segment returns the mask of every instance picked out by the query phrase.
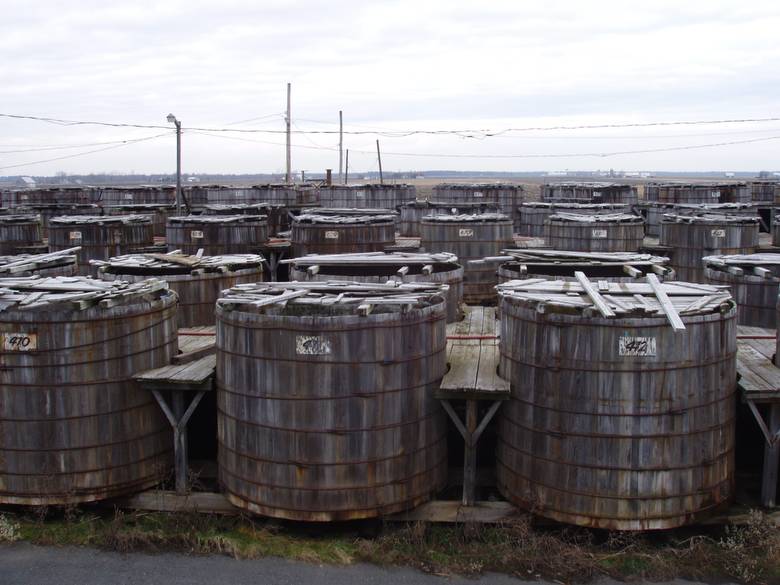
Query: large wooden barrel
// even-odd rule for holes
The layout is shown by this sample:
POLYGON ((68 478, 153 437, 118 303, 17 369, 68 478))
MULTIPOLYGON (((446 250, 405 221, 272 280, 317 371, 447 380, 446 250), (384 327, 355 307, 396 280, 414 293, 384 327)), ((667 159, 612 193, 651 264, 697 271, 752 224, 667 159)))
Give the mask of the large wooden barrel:
POLYGON ((433 394, 446 370, 445 303, 436 286, 408 285, 359 285, 344 283, 279 283, 276 287, 260 285, 240 287, 227 292, 217 303, 217 351, 218 461, 220 482, 231 503, 257 514, 303 521, 334 521, 381 516, 413 507, 427 500, 447 482, 447 426, 443 410, 433 394), (298 295, 303 287, 311 287, 309 293, 295 299, 283 289, 295 285, 298 295), (346 297, 360 302, 339 303, 341 293, 346 297), (372 299, 384 299, 381 304, 371 305, 372 299))
POLYGON ((551 215, 562 212, 583 214, 588 215, 622 213, 628 213, 630 209, 629 205, 608 203, 600 204, 585 204, 573 202, 560 203, 556 202, 528 202, 522 204, 516 209, 514 226, 515 232, 522 236, 540 238, 545 238, 545 223, 551 215))
POLYGON ((751 196, 751 200, 756 203, 766 204, 772 206, 776 203, 780 202, 777 197, 780 197, 780 181, 754 181, 750 183, 751 196))
POLYGON ((61 204, 72 204, 93 203, 94 193, 93 188, 77 186, 71 187, 63 186, 65 187, 52 187, 11 190, 7 192, 3 204, 13 207, 36 205, 61 204))
POLYGON ((441 184, 434 186, 430 200, 434 202, 441 202, 450 204, 457 203, 492 203, 497 205, 502 213, 512 218, 518 205, 523 201, 524 193, 523 186, 505 183, 482 183, 480 184, 441 184))
POLYGON ((644 235, 644 221, 640 216, 622 213, 616 214, 588 215, 565 213, 557 213, 549 217, 546 223, 546 243, 551 249, 591 252, 634 252, 639 250, 643 243, 644 235))
POLYGON ((637 253, 581 253, 569 251, 527 249, 512 251, 513 260, 501 262, 498 266, 499 284, 514 280, 536 279, 574 281, 576 272, 582 272, 589 278, 596 280, 608 280, 612 282, 636 282, 651 273, 656 274, 661 279, 669 280, 674 278, 675 273, 669 266, 669 258, 637 253))
POLYGON ((381 210, 381 213, 349 213, 329 214, 318 211, 312 214, 308 210, 293 219, 291 234, 292 251, 294 258, 310 254, 334 254, 383 251, 386 247, 394 245, 397 214, 381 210))
POLYGON ((780 220, 780 208, 773 208, 772 233, 772 244, 776 247, 780 247, 780 220))
POLYGON ((42 229, 40 217, 36 214, 14 214, 12 215, 0 215, 0 254, 8 255, 33 251, 37 251, 44 246, 42 236, 42 229))
POLYGON ((475 215, 437 215, 424 217, 421 223, 421 247, 428 253, 449 252, 458 257, 460 263, 464 268, 464 283, 463 296, 464 302, 473 304, 488 303, 495 303, 496 297, 494 287, 498 281, 495 267, 469 263, 473 260, 480 260, 488 256, 496 256, 502 249, 513 246, 512 221, 505 214, 477 214, 475 215))
POLYGON ((245 254, 254 253, 269 240, 267 216, 243 215, 191 215, 169 218, 166 230, 166 242, 169 250, 180 250, 183 254, 196 255, 199 249, 203 249, 203 255, 216 256, 226 254, 245 254))
POLYGON ((723 285, 728 287, 737 304, 737 320, 740 325, 776 329, 777 325, 777 300, 780 287, 780 254, 768 253, 710 256, 702 258, 707 282, 714 285, 723 285))
POLYGON ((497 213, 500 209, 497 203, 485 202, 470 202, 448 203, 425 201, 413 201, 400 206, 400 216, 398 226, 400 236, 420 237, 421 233, 420 225, 423 217, 429 215, 443 215, 450 214, 457 215, 464 214, 497 213))
POLYGON ((700 215, 713 214, 752 217, 759 217, 759 210, 757 205, 752 203, 700 203, 686 204, 649 202, 639 207, 645 218, 645 229, 646 235, 657 237, 660 235, 660 226, 661 218, 666 214, 691 215, 700 215))
POLYGON ((645 200, 654 201, 669 203, 747 203, 751 201, 751 191, 746 183, 714 183, 705 182, 701 183, 648 183, 645 187, 645 200))
POLYGON ((310 255, 286 261, 291 264, 290 279, 296 281, 345 281, 371 283, 400 282, 420 282, 447 285, 447 289, 444 295, 447 302, 447 323, 459 321, 463 318, 462 306, 464 270, 455 255, 446 253, 433 254, 417 253, 379 253, 361 254, 310 255))
POLYGON ((497 475, 499 490, 508 500, 541 516, 567 523, 614 530, 647 530, 672 528, 691 522, 729 500, 734 492, 734 447, 736 391, 736 307, 727 292, 685 287, 686 283, 659 283, 681 309, 699 300, 702 307, 683 315, 684 331, 672 330, 648 284, 611 283, 608 291, 592 283, 604 295, 609 294, 634 312, 603 318, 579 285, 569 282, 516 281, 499 286, 501 299, 500 375, 512 383, 512 398, 501 408, 498 428, 497 475), (655 310, 642 313, 645 302, 655 310))
POLYGON ((247 254, 224 256, 205 256, 197 257, 176 254, 162 256, 128 255, 114 257, 107 261, 93 261, 98 277, 107 281, 118 280, 130 282, 140 282, 151 277, 165 281, 170 289, 177 294, 179 302, 177 314, 177 327, 182 328, 216 325, 215 304, 222 291, 240 284, 264 281, 264 260, 261 255, 247 254))
POLYGON ((205 215, 261 215, 266 216, 267 220, 269 236, 277 236, 281 232, 290 230, 291 220, 289 212, 290 207, 277 203, 258 202, 258 203, 214 204, 207 204, 198 209, 205 215))
POLYGON ((166 227, 168 218, 175 213, 175 205, 159 203, 139 203, 137 204, 111 205, 103 207, 104 213, 109 216, 124 215, 142 215, 150 218, 153 226, 153 235, 156 237, 166 237, 166 227))
POLYGON ((52 218, 49 224, 49 247, 51 251, 58 251, 78 246, 82 248, 77 254, 78 273, 84 275, 91 274, 89 260, 106 260, 111 257, 128 253, 152 246, 154 242, 153 224, 149 216, 137 215, 127 215, 123 216, 64 216, 52 218))
POLYGON ((323 207, 344 208, 383 208, 393 210, 404 204, 416 200, 416 190, 414 186, 403 184, 375 184, 335 185, 323 186, 319 189, 320 203, 323 207))
POLYGON ((224 204, 228 205, 266 203, 295 207, 301 205, 319 204, 319 190, 317 186, 310 184, 296 184, 292 185, 280 184, 263 184, 254 186, 200 185, 192 188, 190 200, 191 205, 197 207, 210 204, 224 204))
POLYGON ((93 203, 38 203, 16 208, 17 213, 23 213, 36 214, 40 216, 42 233, 43 238, 48 238, 49 221, 54 217, 83 215, 98 216, 103 214, 103 210, 97 205, 93 203))
POLYGON ((659 245, 668 247, 672 265, 676 272, 678 279, 693 282, 707 282, 702 260, 705 256, 741 254, 753 254, 759 245, 759 218, 718 215, 689 216, 674 214, 667 214, 661 219, 659 245))
POLYGON ((556 182, 543 185, 542 192, 542 201, 559 202, 570 201, 584 203, 615 203, 631 205, 636 204, 638 200, 637 188, 629 184, 622 184, 606 182, 556 182))
MULTIPOLYGON (((171 205, 176 203, 176 187, 171 185, 143 185, 141 186, 108 186, 94 189, 93 201, 105 206, 142 204, 152 204, 171 205)), ((185 198, 189 189, 184 188, 185 198)))
POLYGON ((3 370, 0 374, 0 503, 32 505, 70 504, 103 499, 143 490, 160 482, 171 472, 172 430, 151 394, 141 389, 131 378, 137 373, 169 364, 177 351, 176 296, 155 280, 131 284, 71 278, 59 285, 70 290, 69 296, 60 289, 45 290, 48 282, 56 286, 58 279, 43 282, 33 291, 17 285, 20 298, 33 301, 20 308, 24 300, 15 297, 0 315, 3 370), (82 294, 98 292, 91 299, 82 294))

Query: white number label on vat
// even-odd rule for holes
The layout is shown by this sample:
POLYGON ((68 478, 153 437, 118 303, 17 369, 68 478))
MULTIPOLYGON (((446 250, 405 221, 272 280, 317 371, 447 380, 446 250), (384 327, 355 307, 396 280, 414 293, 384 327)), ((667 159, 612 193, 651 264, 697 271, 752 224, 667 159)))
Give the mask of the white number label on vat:
POLYGON ((328 239, 338 239, 339 235, 338 231, 326 231, 325 234, 325 238, 328 239))
POLYGON ((365 198, 365 191, 363 190, 356 190, 355 193, 356 198, 365 198))
POLYGON ((652 357, 656 356, 656 338, 652 337, 635 337, 623 336, 619 338, 618 353, 620 357, 629 357, 633 356, 642 357, 652 357))
POLYGON ((605 229, 593 229, 592 232, 592 238, 596 238, 601 239, 607 238, 607 230, 605 229))
POLYGON ((711 231, 711 236, 714 238, 718 238, 725 237, 725 229, 714 229, 712 230, 711 231))
POLYGON ((73 231, 69 232, 69 239, 72 240, 81 240, 82 238, 82 233, 79 231, 73 231))
POLYGON ((128 193, 124 195, 124 199, 127 200, 132 200, 133 198, 133 194, 129 193, 128 193))
POLYGON ((30 197, 26 194, 21 194, 20 197, 21 200, 28 200, 29 198, 30 197))
POLYGON ((196 239, 203 239, 203 231, 197 230, 192 230, 191 233, 191 239, 195 240, 196 239))
POLYGON ((480 198, 484 197, 484 196, 483 192, 479 191, 475 191, 473 196, 476 198, 480 198))
POLYGON ((300 355, 328 355, 332 353, 332 349, 331 342, 326 338, 319 336, 310 336, 300 335, 296 337, 296 352, 300 355))
POLYGON ((720 198, 720 191, 712 191, 711 193, 711 197, 715 199, 716 198, 720 198))
POLYGON ((459 237, 473 237, 474 235, 474 231, 475 230, 466 228, 464 229, 459 229, 459 237))
POLYGON ((2 346, 4 351, 33 351, 37 349, 37 333, 4 333, 2 336, 2 346))

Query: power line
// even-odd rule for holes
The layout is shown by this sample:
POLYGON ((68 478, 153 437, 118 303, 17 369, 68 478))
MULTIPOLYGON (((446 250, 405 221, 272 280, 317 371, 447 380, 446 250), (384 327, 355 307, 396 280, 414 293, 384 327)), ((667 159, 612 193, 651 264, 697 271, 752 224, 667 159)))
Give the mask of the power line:
POLYGON ((171 135, 167 133, 153 136, 137 139, 124 141, 123 143, 80 153, 42 160, 4 166, 0 167, 0 170, 3 170, 28 166, 50 162, 74 158, 87 155, 123 147, 129 145, 171 135))
POLYGON ((35 152, 55 150, 64 150, 76 148, 82 148, 96 146, 116 144, 123 144, 128 142, 128 139, 89 143, 70 145, 54 145, 14 150, 6 150, 4 151, 0 150, 0 154, 14 154, 31 152, 35 152))

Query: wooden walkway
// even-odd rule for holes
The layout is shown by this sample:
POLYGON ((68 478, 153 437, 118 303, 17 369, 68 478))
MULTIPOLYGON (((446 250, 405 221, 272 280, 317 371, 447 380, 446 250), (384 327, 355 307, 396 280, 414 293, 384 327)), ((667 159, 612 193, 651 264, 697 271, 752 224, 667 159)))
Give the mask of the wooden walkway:
POLYGON ((780 368, 774 365, 773 358, 776 351, 776 333, 774 329, 740 326, 738 331, 737 354, 737 364, 738 382, 742 395, 742 399, 749 407, 765 439, 761 502, 765 507, 775 507, 778 484, 778 470, 780 466, 780 368), (768 411, 766 419, 761 412, 759 405, 768 411))
POLYGON ((461 503, 465 506, 474 505, 476 486, 476 449, 479 438, 496 413, 502 402, 510 397, 510 384, 498 376, 499 349, 498 344, 499 329, 495 307, 468 306, 463 320, 447 326, 447 349, 449 369, 445 375, 436 394, 442 405, 464 440, 463 498, 461 503), (455 399, 465 401, 465 422, 461 420, 452 403, 455 399), (487 400, 487 410, 479 421, 479 403, 487 400))

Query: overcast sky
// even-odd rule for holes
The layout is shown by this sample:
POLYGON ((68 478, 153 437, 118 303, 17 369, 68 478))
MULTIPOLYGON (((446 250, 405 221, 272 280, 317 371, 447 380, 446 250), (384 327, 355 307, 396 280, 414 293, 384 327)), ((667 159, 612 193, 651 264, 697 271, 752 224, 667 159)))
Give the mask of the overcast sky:
MULTIPOLYGON (((344 111, 345 131, 473 130, 665 121, 780 117, 780 3, 776 1, 504 1, 416 0, 387 2, 347 1, 182 1, 132 2, 28 0, 0 0, 0 113, 161 126, 172 111, 183 123, 183 168, 185 172, 275 172, 284 170, 283 133, 196 133, 187 127, 283 130, 287 81, 292 82, 293 130, 337 130, 339 108, 344 111)), ((780 122, 655 128, 568 130, 515 132, 487 138, 481 135, 344 136, 353 171, 376 169, 375 140, 380 139, 385 170, 434 169, 519 171, 610 168, 630 170, 742 170, 779 169, 780 138, 780 122), (596 157, 583 155, 748 141, 752 142, 710 148, 596 157)), ((175 167, 175 139, 171 130, 58 125, 0 118, 0 175, 104 172, 171 172, 175 167), (113 146, 112 142, 163 135, 162 137, 68 159, 37 164, 26 164, 113 146)), ((293 169, 315 171, 338 167, 337 135, 296 133, 293 138, 293 169)))

